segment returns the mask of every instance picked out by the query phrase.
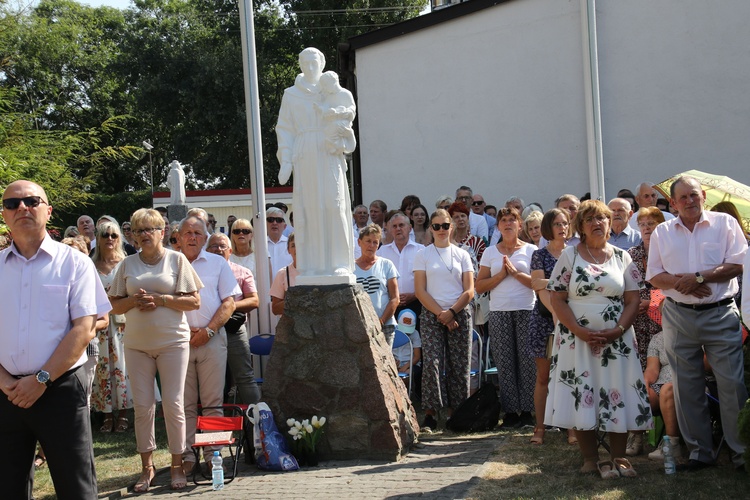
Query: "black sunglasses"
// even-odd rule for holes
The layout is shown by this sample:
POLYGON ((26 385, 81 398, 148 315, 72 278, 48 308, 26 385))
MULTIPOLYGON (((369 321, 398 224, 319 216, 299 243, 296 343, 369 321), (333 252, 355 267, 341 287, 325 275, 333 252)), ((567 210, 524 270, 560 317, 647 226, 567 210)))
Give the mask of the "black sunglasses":
POLYGON ((244 229, 234 229, 232 230, 232 234, 237 235, 242 234, 247 235, 252 234, 252 230, 250 229, 242 228, 244 229))
POLYGON ((445 230, 449 230, 452 224, 448 223, 441 223, 443 224, 438 223, 434 223, 430 225, 434 231, 438 231, 441 229, 445 230))
POLYGON ((106 239, 110 239, 114 240, 119 238, 119 235, 115 233, 105 233, 100 235, 101 237, 106 239))
POLYGON ((27 196, 29 197, 17 198, 7 198, 2 200, 2 204, 4 209, 11 210, 15 210, 19 208, 21 201, 28 208, 32 208, 36 207, 42 203, 47 204, 40 196, 27 196))
POLYGON ((267 217, 266 220, 269 223, 284 223, 285 221, 285 219, 281 217, 267 217))
POLYGON ((484 204, 484 201, 473 201, 472 204, 472 206, 482 206, 480 205, 484 204))
POLYGON ((176 244, 177 242, 177 238, 173 237, 171 237, 169 241, 170 241, 171 244, 176 244))

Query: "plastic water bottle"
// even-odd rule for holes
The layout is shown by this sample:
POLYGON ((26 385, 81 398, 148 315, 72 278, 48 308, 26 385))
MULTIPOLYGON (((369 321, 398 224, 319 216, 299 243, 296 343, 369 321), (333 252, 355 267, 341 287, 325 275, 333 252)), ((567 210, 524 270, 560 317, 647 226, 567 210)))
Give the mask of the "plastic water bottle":
POLYGON ((212 466, 212 490, 219 490, 223 489, 224 485, 224 472, 222 466, 223 462, 219 451, 214 451, 214 454, 211 460, 212 466))
POLYGON ((672 450, 672 445, 670 441, 669 436, 664 436, 662 446, 662 453, 664 458, 664 462, 665 474, 670 475, 674 475, 676 471, 675 461, 672 450))

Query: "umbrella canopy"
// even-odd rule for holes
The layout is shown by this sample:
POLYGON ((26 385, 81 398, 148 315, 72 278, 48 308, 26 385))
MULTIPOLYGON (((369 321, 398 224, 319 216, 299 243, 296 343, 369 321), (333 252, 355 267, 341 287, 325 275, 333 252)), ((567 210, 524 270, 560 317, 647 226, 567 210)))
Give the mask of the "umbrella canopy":
POLYGON ((697 170, 690 170, 671 177, 655 185, 655 189, 669 201, 670 186, 678 176, 689 176, 698 180, 706 194, 705 209, 710 209, 722 201, 732 202, 736 207, 742 219, 742 223, 745 233, 750 233, 750 187, 734 180, 730 177, 708 173, 697 170))

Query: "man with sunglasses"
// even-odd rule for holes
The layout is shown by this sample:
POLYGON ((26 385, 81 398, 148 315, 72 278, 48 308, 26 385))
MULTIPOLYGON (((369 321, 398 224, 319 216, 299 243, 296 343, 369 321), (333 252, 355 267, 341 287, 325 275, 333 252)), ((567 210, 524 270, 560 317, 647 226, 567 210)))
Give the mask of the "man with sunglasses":
POLYGON ((267 238, 268 253, 271 264, 271 280, 280 269, 292 263, 292 258, 287 249, 287 245, 288 237, 283 235, 283 232, 286 227, 286 221, 284 217, 284 213, 279 207, 271 206, 266 210, 267 238))
POLYGON ((471 209, 474 214, 479 215, 483 217, 487 223, 488 229, 488 237, 491 239, 497 224, 496 218, 486 213, 486 204, 483 196, 478 194, 474 194, 471 209))
POLYGON ((85 387, 87 377, 83 369, 86 347, 95 334, 96 318, 107 314, 111 307, 91 259, 75 249, 53 241, 45 231, 52 212, 44 188, 32 182, 20 179, 10 184, 3 193, 2 215, 13 236, 12 246, 0 252, 0 279, 10 292, 4 294, 0 307, 0 386, 5 396, 0 398, 0 438, 9 451, 0 455, 0 466, 6 475, 2 492, 9 498, 31 498, 32 472, 36 441, 40 442, 45 450, 57 496, 61 498, 97 499, 97 490, 90 422, 85 387))

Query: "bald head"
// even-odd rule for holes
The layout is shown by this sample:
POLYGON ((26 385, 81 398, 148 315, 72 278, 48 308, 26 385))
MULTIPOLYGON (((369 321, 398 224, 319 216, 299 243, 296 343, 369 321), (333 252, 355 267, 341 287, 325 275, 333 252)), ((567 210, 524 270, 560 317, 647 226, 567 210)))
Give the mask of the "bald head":
POLYGON ((46 234, 46 225, 52 213, 52 208, 49 204, 46 193, 41 186, 33 182, 25 180, 18 180, 8 185, 2 195, 3 205, 2 217, 5 223, 12 232, 16 246, 27 259, 34 254, 39 247, 46 234))

